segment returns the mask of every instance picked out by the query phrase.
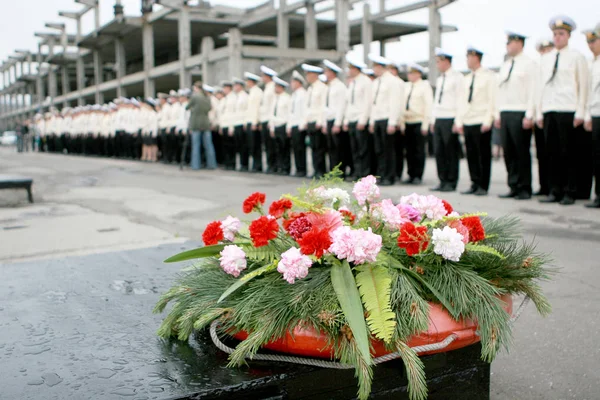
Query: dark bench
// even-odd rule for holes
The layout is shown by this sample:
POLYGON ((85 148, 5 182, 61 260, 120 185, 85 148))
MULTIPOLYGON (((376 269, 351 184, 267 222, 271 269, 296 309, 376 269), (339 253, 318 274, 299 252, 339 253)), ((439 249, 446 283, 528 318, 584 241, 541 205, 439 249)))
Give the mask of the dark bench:
POLYGON ((29 178, 16 176, 0 175, 0 189, 23 189, 27 190, 29 203, 33 203, 33 198, 31 189, 32 187, 33 179, 29 178))

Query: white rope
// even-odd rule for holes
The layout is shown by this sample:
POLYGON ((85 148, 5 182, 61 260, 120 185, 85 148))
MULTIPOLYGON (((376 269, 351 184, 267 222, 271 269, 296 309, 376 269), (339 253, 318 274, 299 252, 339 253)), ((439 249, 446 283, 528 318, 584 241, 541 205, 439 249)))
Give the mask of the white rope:
MULTIPOLYGON (((272 354, 256 354, 246 358, 253 360, 283 362, 292 363, 334 369, 354 369, 353 365, 318 359, 272 354)), ((441 342, 431 344, 411 347, 417 354, 427 352, 435 351, 443 349, 447 347, 458 338, 457 334, 452 333, 441 342)), ((234 349, 222 343, 218 336, 217 329, 220 321, 216 320, 210 324, 210 335, 213 342, 217 348, 228 354, 232 354, 234 349)), ((375 365, 396 359, 402 357, 399 351, 372 359, 375 365)), ((511 317, 509 322, 513 324, 520 316, 530 299, 528 296, 525 296, 518 309, 511 317)))

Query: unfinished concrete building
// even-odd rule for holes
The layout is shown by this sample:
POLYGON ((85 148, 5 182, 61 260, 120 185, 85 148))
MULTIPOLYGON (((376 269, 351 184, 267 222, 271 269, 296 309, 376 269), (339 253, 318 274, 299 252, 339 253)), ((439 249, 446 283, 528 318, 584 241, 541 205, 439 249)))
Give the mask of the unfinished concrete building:
MULTIPOLYGON (((157 92, 190 86, 193 80, 200 79, 213 84, 233 76, 241 76, 244 70, 257 71, 262 62, 285 76, 304 62, 319 62, 324 58, 344 64, 344 56, 353 46, 363 45, 365 57, 377 45, 384 51, 385 42, 420 32, 429 31, 430 69, 434 75, 433 49, 441 44, 441 33, 457 29, 441 25, 440 8, 456 0, 425 0, 394 8, 387 8, 385 0, 379 0, 375 12, 371 11, 371 3, 361 0, 271 0, 252 8, 235 8, 211 4, 207 1, 177 0, 141 0, 141 16, 127 16, 120 0, 113 2, 114 18, 107 23, 100 25, 100 0, 75 0, 82 8, 76 11, 59 11, 58 17, 76 20, 76 32, 68 33, 64 21, 46 23, 44 32, 34 33, 40 39, 37 52, 18 50, 0 65, 0 129, 11 129, 18 122, 55 107, 59 109, 63 107, 107 102, 119 96, 135 96, 154 97, 157 92), (429 25, 420 25, 389 21, 388 17, 424 8, 429 9, 429 25), (87 13, 94 13, 94 29, 88 33, 82 31, 82 18, 87 13), (321 18, 324 13, 333 14, 334 18, 321 18), (350 14, 359 14, 359 18, 351 19, 350 14)), ((103 8, 111 2, 102 0, 103 8)))

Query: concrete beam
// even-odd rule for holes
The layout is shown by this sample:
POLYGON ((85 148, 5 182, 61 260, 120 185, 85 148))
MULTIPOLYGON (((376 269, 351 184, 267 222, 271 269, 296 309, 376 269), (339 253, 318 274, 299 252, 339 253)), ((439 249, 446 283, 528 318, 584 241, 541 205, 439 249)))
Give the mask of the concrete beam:
POLYGON ((386 10, 380 9, 380 12, 371 16, 371 21, 376 21, 384 19, 388 17, 393 16, 400 14, 414 11, 432 6, 438 8, 438 9, 446 6, 456 1, 457 0, 424 0, 415 3, 391 9, 386 10))
POLYGON ((334 50, 311 50, 294 48, 292 49, 282 50, 277 48, 264 46, 260 46, 244 45, 242 48, 242 53, 245 58, 266 58, 299 59, 315 60, 330 59, 335 60, 343 55, 334 50))
POLYGON ((147 21, 150 23, 155 22, 153 21, 159 20, 164 18, 175 11, 174 9, 166 7, 165 7, 161 9, 162 10, 152 12, 152 13, 147 16, 147 21))
POLYGON ((305 27, 305 48, 309 50, 318 50, 318 27, 316 18, 315 5, 309 2, 306 4, 305 27))
POLYGON ((186 88, 191 86, 191 74, 186 70, 185 65, 186 61, 191 55, 191 37, 190 33, 191 29, 190 18, 190 7, 184 4, 180 9, 178 23, 178 37, 179 61, 180 65, 179 72, 179 84, 180 88, 186 88))
POLYGON ((285 49, 289 48, 289 18, 285 12, 286 8, 287 0, 279 0, 279 5, 277 19, 277 46, 281 49, 285 49))

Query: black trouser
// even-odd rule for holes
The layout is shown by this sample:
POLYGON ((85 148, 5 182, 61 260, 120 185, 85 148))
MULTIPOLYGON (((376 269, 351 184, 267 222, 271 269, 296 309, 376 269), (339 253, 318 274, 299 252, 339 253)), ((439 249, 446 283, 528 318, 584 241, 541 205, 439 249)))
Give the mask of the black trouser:
POLYGON ((262 141, 265 147, 266 158, 267 162, 267 172, 273 172, 277 162, 275 146, 275 139, 270 136, 270 130, 267 122, 261 122, 261 133, 262 141))
POLYGON ((121 130, 117 130, 115 134, 115 139, 114 137, 115 145, 115 156, 120 158, 123 157, 123 138, 124 132, 121 130))
POLYGON ((232 170, 235 169, 236 164, 235 151, 235 138, 233 134, 230 136, 229 134, 230 128, 223 128, 222 142, 223 156, 223 163, 226 169, 232 170))
POLYGON ((582 125, 574 129, 575 144, 577 151, 577 179, 576 183, 577 187, 576 199, 589 199, 592 190, 594 165, 593 154, 593 144, 592 133, 586 131, 582 125))
POLYGON ((452 128, 455 120, 451 118, 445 118, 443 119, 436 119, 434 127, 434 145, 436 158, 436 162, 438 175, 441 185, 456 189, 457 184, 459 177, 459 162, 461 150, 458 135, 452 132, 452 128))
MULTIPOLYGON (((223 165, 224 161, 222 138, 223 137, 219 134, 218 130, 212 132, 213 145, 215 149, 215 153, 218 166, 219 165, 223 165)), ((205 152, 202 152, 203 156, 205 155, 205 152)))
POLYGON ((407 168, 408 175, 410 179, 416 179, 414 178, 422 179, 424 171, 426 157, 425 150, 425 146, 427 139, 427 137, 423 135, 421 131, 422 123, 407 123, 405 133, 405 144, 407 168))
POLYGON ((565 194, 576 199, 577 191, 577 168, 579 155, 577 149, 575 136, 578 132, 573 128, 574 116, 574 112, 546 112, 544 115, 544 129, 550 166, 550 185, 551 193, 561 199, 565 194))
POLYGON ((158 146, 160 154, 160 158, 163 162, 167 163, 167 158, 168 136, 167 131, 169 131, 165 128, 161 128, 160 130, 159 137, 159 141, 158 146))
POLYGON ((292 138, 291 138, 297 175, 302 176, 306 175, 307 171, 306 166, 306 144, 305 140, 306 136, 306 131, 301 131, 298 126, 296 126, 291 128, 292 138))
POLYGON ((165 162, 170 163, 176 160, 177 156, 176 157, 177 147, 177 135, 174 131, 174 128, 167 128, 166 131, 165 157, 165 162))
POLYGON ((286 130, 286 125, 284 125, 275 128, 276 159, 276 172, 283 174, 289 175, 291 167, 290 139, 287 135, 286 130))
POLYGON ((534 133, 536 148, 536 154, 538 162, 538 172, 540 187, 540 192, 546 195, 550 193, 549 167, 547 151, 546 146, 546 142, 543 128, 540 128, 536 125, 534 129, 534 133))
POLYGON ((481 188, 486 191, 489 190, 491 170, 492 149, 491 140, 491 129, 486 132, 481 131, 482 124, 477 125, 464 125, 464 133, 468 165, 473 189, 481 188))
POLYGON ((404 165, 406 140, 406 132, 403 133, 398 129, 395 135, 395 146, 396 168, 396 177, 400 180, 402 177, 404 169, 404 165))
POLYGON ((323 176, 326 172, 326 164, 325 157, 327 150, 327 140, 321 129, 316 129, 316 123, 307 123, 307 131, 310 138, 311 147, 312 153, 313 165, 314 173, 315 177, 319 177, 323 176))
POLYGON ((600 117, 593 117, 592 120, 593 159, 593 169, 595 184, 595 193, 597 198, 600 198, 600 117))
POLYGON ((377 160, 377 175, 382 179, 380 180, 393 183, 395 181, 396 173, 395 148, 395 134, 387 134, 388 120, 384 120, 375 121, 374 130, 374 137, 375 153, 377 160))
POLYGON ((531 156, 530 150, 532 131, 531 129, 523 129, 522 123, 525 116, 525 112, 518 112, 506 111, 501 113, 501 129, 500 131, 505 163, 508 175, 508 182, 511 192, 520 192, 532 194, 532 187, 531 156))
POLYGON ((259 129, 252 130, 252 124, 248 123, 246 126, 245 134, 246 138, 246 143, 248 151, 248 157, 252 156, 252 162, 251 171, 256 172, 262 172, 262 149, 261 130, 259 129))
POLYGON ((372 150, 369 144, 370 135, 366 126, 361 130, 358 129, 358 122, 350 122, 348 126, 352 158, 353 162, 354 176, 360 178, 367 176, 371 173, 371 168, 372 150))
POLYGON ((341 130, 336 134, 333 133, 334 120, 330 120, 326 122, 326 131, 327 147, 329 158, 329 164, 330 170, 338 166, 340 170, 344 173, 345 169, 342 162, 343 158, 343 143, 341 135, 342 134, 341 130))
POLYGON ((247 139, 245 135, 244 125, 238 125, 234 127, 234 134, 236 145, 236 153, 238 153, 240 157, 240 162, 241 170, 247 171, 248 169, 249 148, 247 143, 247 139))

